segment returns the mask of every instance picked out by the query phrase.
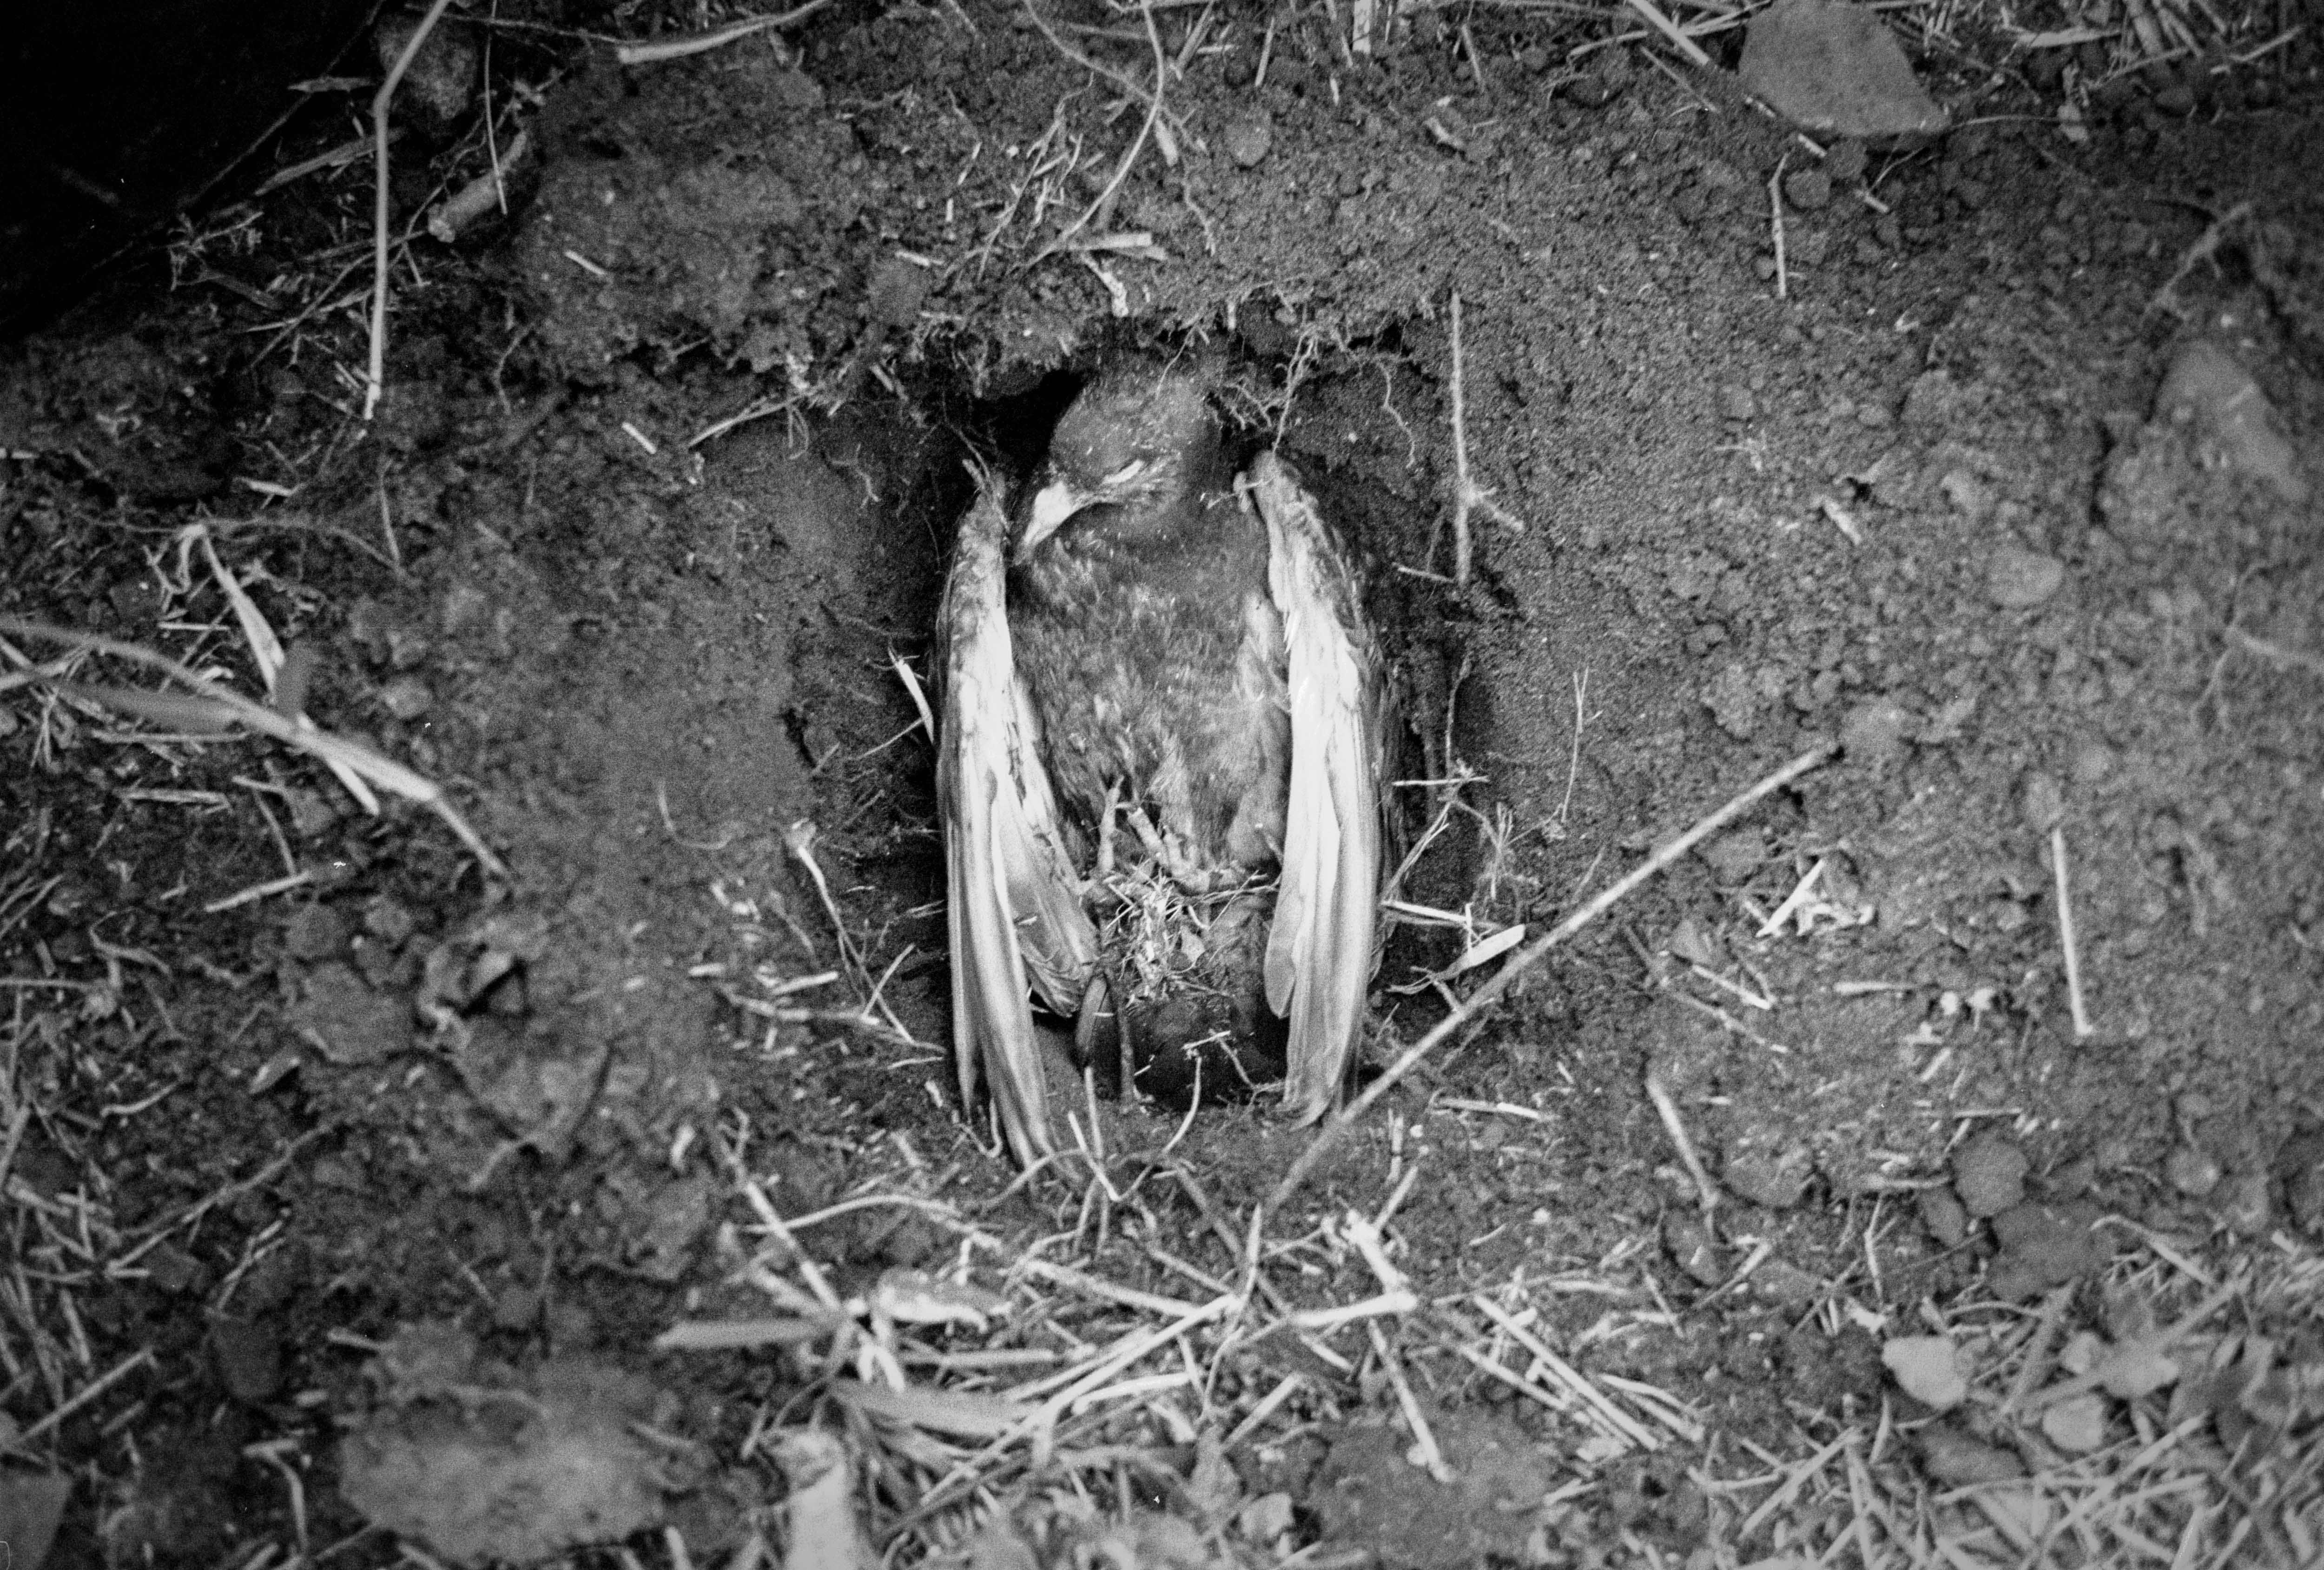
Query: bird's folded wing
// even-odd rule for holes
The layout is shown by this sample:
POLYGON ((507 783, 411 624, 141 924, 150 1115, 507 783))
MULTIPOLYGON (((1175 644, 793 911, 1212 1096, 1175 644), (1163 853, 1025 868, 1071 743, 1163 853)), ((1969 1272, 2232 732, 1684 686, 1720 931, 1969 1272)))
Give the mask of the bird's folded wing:
POLYGON ((954 1048, 963 1096, 973 1106, 981 1067, 1016 1159, 1027 1164, 1050 1150, 1044 1084, 1028 1002, 1033 990, 1059 1014, 1074 1015, 1095 962, 1096 937, 1060 836, 1054 796, 1038 754, 1038 725, 1014 661, 1006 609, 1007 519, 991 483, 981 476, 977 500, 963 522, 942 611, 945 666, 938 771, 946 849, 948 922, 953 965, 954 1048))
POLYGON ((1270 594, 1286 626, 1292 755, 1280 891, 1264 965, 1268 1005, 1289 1020, 1286 1104, 1304 1122, 1323 1115, 1338 1096, 1359 1039, 1373 963, 1380 851, 1379 778, 1372 646, 1362 623, 1355 586, 1310 498, 1287 467, 1268 452, 1254 461, 1247 489, 1268 531, 1270 594))

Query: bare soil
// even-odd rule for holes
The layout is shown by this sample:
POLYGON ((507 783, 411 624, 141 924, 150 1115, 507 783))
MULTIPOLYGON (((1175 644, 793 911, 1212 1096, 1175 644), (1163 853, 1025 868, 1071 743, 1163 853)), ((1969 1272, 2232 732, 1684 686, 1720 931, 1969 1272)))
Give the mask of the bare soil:
MULTIPOLYGON (((1070 1233, 1093 1273, 1180 1293, 1146 1244, 1228 1278, 1240 1264, 1176 1187, 1094 1224, 1079 1187, 1012 1177, 954 1093, 933 753, 898 661, 927 679, 934 604, 972 453, 1021 469, 1081 372, 1139 346, 1221 356, 1250 441, 1277 445, 1360 547, 1399 688, 1407 837, 1470 783, 1403 897, 1494 928, 1554 920, 1694 819, 1823 737, 1845 753, 1614 911, 1392 1095, 1267 1230, 1287 1240, 1414 1181, 1391 1230, 1424 1296, 1536 1281, 1542 1328, 1591 1371, 1671 1390, 1708 1427, 1780 1452, 1887 1398, 1874 1332, 1966 1295, 2025 1302, 2102 1264, 2024 1230, 1948 1235, 1964 1140, 1995 1134, 2031 1167, 2009 1200, 2111 1215, 2193 1249, 2315 1233, 2324 1129, 2324 141, 2314 37, 2212 78, 2192 115, 2134 85, 2070 142, 2001 38, 1921 39, 1915 63, 1964 129, 1792 192, 1778 291, 1767 181, 1817 160, 1731 91, 1514 12, 1424 14, 1378 60, 1342 53, 1316 17, 1222 12, 1180 78, 1108 209, 1091 218, 1148 106, 1064 55, 1019 8, 839 6, 793 33, 632 71, 554 32, 496 33, 502 78, 547 85, 508 217, 400 266, 385 404, 360 420, 360 297, 276 331, 354 254, 368 187, 328 173, 214 215, 0 355, 0 611, 151 643, 257 691, 241 632, 185 526, 198 518, 310 677, 305 710, 444 782, 515 876, 495 888, 426 812, 364 813, 319 767, 255 743, 161 734, 31 684, 0 685, 0 937, 13 1279, 0 1331, 16 1448, 75 1479, 52 1563, 242 1564, 262 1543, 332 1545, 364 1524, 337 1488, 337 1432, 393 1398, 371 1354, 410 1324, 458 1325, 503 1371, 588 1358, 650 1425, 719 1460, 671 1494, 696 1563, 733 1550, 776 1489, 736 1456, 758 1416, 804 1397, 780 1361, 651 1353, 674 1319, 767 1311, 728 1270, 746 1169, 787 1215, 899 1181, 1016 1238, 1070 1233), (2164 372, 2197 336, 2223 343, 2273 406, 2310 500, 2241 473, 2155 403, 2164 372), (1472 465, 1513 522, 1479 517, 1475 580, 1450 581, 1454 375, 1472 465), (1644 1085, 1652 1068, 1729 1197, 1711 1227, 1644 1085), (2066 845, 2088 1031, 2070 1019, 2052 828, 2066 845)), ((1555 1418, 1446 1357, 1415 1363, 1466 1451, 1601 1484, 1545 1563, 1686 1562, 1708 1508, 1677 1461, 1600 1469, 1555 1418)), ((1300 1434, 1233 1456, 1251 1492, 1289 1492, 1299 1528, 1417 1564, 1453 1539, 1364 1494, 1384 1461, 1333 1436, 1397 1401, 1374 1381, 1293 1409, 1300 1434)), ((1169 1152, 1240 1228, 1305 1141, 1257 1102, 1205 1108, 1169 1152)), ((954 1256, 951 1236, 908 1208, 872 1206, 815 1230, 838 1292, 954 1256)), ((1376 1062, 1441 1018, 1456 929, 1405 927, 1382 966, 1376 1062)), ((1068 6, 1058 35, 1146 92, 1154 62, 1139 14, 1068 6)), ((1305 1249, 1273 1272, 1295 1307, 1372 1291, 1361 1261, 1305 1249)), ((1231 1408, 1314 1362, 1275 1341, 1233 1362, 1216 1398, 1231 1408)), ((1093 1113, 1116 1153, 1163 1150, 1176 1115, 1109 1104, 1093 1113)), ((413 138, 400 200, 442 177, 413 138)), ((1480 1528, 1462 1563, 1529 1552, 1480 1528)), ((283 165, 340 134, 294 125, 283 165)), ((1154 13, 1173 54, 1194 12, 1154 13)), ((379 1532, 337 1562, 391 1563, 379 1532)))

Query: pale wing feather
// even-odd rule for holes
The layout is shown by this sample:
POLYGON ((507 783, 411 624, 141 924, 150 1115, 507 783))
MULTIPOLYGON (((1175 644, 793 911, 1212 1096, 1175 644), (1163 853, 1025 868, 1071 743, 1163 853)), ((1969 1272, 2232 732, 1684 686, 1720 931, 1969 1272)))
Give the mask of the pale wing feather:
POLYGON ((1074 1014, 1095 963, 1096 938, 1060 836, 1054 795, 1037 753, 1038 725, 1015 664, 1006 614, 1007 519, 992 486, 980 475, 978 497, 962 524, 941 614, 946 646, 938 778, 946 843, 948 928, 953 961, 954 1052, 964 1102, 972 1106, 982 1071, 1015 1158, 1027 1165, 1052 1150, 1039 1055, 1028 997, 1034 989, 1058 1013, 1074 1014))
POLYGON ((1280 889, 1264 963, 1268 1005, 1289 1020, 1286 1105, 1303 1122, 1322 1116, 1335 1102, 1358 1045, 1372 969, 1381 848, 1373 660, 1351 581, 1310 499, 1286 465, 1264 453, 1253 463, 1249 490, 1268 531, 1270 594, 1285 623, 1292 756, 1280 889))

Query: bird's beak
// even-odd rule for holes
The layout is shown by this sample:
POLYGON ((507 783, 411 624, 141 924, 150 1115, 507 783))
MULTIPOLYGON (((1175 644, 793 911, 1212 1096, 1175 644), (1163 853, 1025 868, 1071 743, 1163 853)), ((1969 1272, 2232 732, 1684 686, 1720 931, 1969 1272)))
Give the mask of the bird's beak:
POLYGON ((1012 554, 1012 560, 1022 563, 1031 552, 1089 503, 1089 498, 1062 478, 1050 477, 1035 493, 1026 522, 1012 554))

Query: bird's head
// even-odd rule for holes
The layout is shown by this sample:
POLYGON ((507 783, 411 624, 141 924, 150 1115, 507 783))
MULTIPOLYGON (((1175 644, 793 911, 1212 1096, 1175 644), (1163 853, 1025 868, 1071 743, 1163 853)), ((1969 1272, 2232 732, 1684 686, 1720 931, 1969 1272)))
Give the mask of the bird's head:
POLYGON ((1047 455, 1035 473, 1012 555, 1020 561, 1071 520, 1093 507, 1165 501, 1206 481, 1222 456, 1220 430, 1202 377, 1181 367, 1142 364, 1108 368, 1093 380, 1065 410, 1054 429, 1047 455))

